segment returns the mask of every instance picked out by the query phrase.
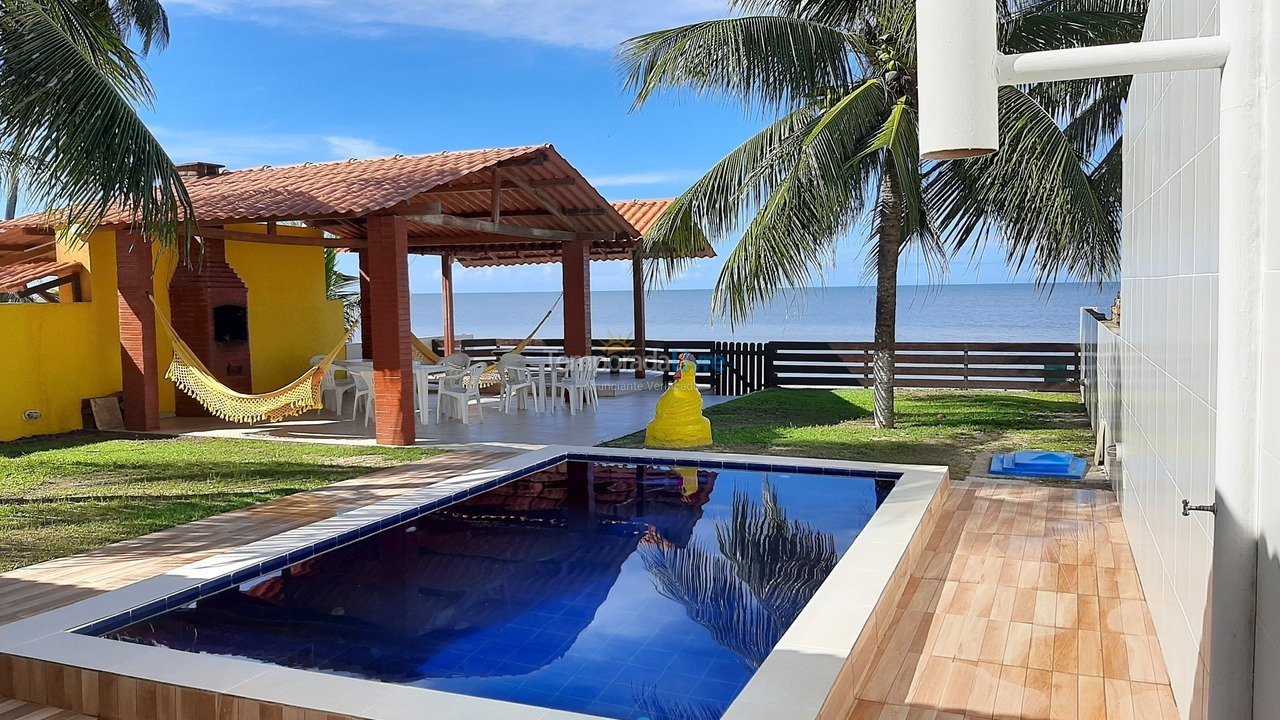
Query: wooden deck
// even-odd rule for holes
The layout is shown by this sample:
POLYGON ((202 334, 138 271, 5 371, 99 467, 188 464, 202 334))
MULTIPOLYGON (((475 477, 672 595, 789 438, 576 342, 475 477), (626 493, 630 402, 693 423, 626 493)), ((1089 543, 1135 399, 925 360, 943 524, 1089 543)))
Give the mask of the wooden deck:
POLYGON ((0 698, 0 720, 92 720, 87 716, 70 711, 14 700, 8 700, 0 698))
POLYGON ((985 483, 955 482, 945 508, 874 656, 874 670, 844 716, 856 720, 1174 720, 1178 718, 1167 672, 1113 492, 985 483))
MULTIPOLYGON (((833 716, 855 720, 1132 720, 1174 720, 1179 717, 1113 493, 960 481, 954 487, 873 657, 873 670, 858 697, 848 698, 833 716)), ((332 515, 336 510, 372 503, 487 464, 503 456, 490 453, 456 452, 84 553, 0 575, 0 624, 43 612, 332 515)), ((0 720, 76 719, 86 717, 72 712, 0 698, 0 720)))

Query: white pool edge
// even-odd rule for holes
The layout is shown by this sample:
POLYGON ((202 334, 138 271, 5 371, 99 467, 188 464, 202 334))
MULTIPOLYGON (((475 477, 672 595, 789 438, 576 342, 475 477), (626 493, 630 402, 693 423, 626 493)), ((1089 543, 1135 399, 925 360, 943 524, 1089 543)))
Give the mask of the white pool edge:
POLYGON ((570 454, 617 457, 650 456, 665 460, 798 466, 799 472, 812 468, 901 473, 892 491, 727 712, 724 720, 816 718, 837 683, 850 684, 843 668, 857 644, 878 641, 884 625, 875 612, 883 597, 896 601, 923 542, 915 541, 936 510, 947 478, 946 468, 770 456, 549 445, 405 494, 279 534, 64 607, 0 627, 0 654, 316 711, 379 720, 420 719, 427 708, 453 719, 580 720, 593 716, 432 690, 294 669, 247 660, 154 647, 77 634, 71 631, 182 590, 256 565, 294 549, 303 548, 518 471, 570 454))

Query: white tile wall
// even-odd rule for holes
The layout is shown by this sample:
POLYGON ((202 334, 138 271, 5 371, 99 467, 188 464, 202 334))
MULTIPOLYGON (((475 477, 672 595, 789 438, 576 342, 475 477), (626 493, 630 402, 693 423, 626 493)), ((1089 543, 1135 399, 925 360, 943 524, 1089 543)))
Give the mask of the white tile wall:
MULTIPOLYGON (((1203 718, 1206 699, 1203 679, 1207 669, 1207 603, 1213 538, 1212 515, 1197 514, 1185 519, 1180 512, 1183 497, 1197 504, 1212 502, 1216 383, 1219 72, 1215 71, 1153 74, 1134 78, 1126 120, 1123 292, 1124 304, 1121 337, 1100 342, 1099 355, 1110 342, 1125 384, 1121 399, 1121 426, 1116 433, 1123 459, 1119 491, 1127 528, 1183 718, 1203 718)), ((1145 39, 1152 40, 1217 34, 1217 0, 1152 0, 1145 39)))

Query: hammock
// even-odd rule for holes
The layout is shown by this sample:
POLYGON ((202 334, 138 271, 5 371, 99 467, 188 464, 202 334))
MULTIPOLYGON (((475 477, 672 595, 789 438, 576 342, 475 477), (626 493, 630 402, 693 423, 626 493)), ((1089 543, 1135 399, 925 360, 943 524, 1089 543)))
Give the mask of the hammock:
POLYGON ((174 356, 166 375, 177 387, 197 401, 216 417, 231 422, 252 424, 264 421, 277 421, 322 407, 322 383, 326 372, 351 337, 354 327, 348 330, 341 341, 316 365, 285 387, 269 393, 259 394, 244 394, 227 387, 214 376, 190 348, 179 337, 167 318, 157 309, 156 317, 172 341, 174 356))
MULTIPOLYGON (((411 335, 412 348, 415 362, 422 362, 428 364, 439 364, 442 358, 416 336, 411 335)), ((508 354, 520 354, 531 343, 535 336, 551 316, 563 297, 563 292, 555 301, 551 307, 531 333, 508 354)), ((498 369, 496 364, 492 364, 487 368, 480 381, 481 387, 489 387, 498 382, 498 369)))

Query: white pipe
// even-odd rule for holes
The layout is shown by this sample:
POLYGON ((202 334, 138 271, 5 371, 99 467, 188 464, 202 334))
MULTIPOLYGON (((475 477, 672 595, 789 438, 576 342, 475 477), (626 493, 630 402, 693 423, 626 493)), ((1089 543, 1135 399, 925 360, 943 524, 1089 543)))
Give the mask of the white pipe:
POLYGON ((1011 55, 997 55, 995 62, 996 79, 1000 85, 1012 85, 1151 73, 1223 68, 1229 54, 1231 44, 1223 37, 1195 38, 1118 44, 1011 55))
POLYGON ((1216 438, 1214 481, 1218 513, 1209 520, 1213 539, 1209 621, 1204 627, 1209 643, 1208 717, 1212 720, 1254 719, 1255 684, 1275 684, 1276 678, 1255 677, 1256 612, 1258 599, 1260 418, 1265 370, 1274 366, 1274 360, 1262 358, 1263 313, 1276 309, 1264 307, 1262 287, 1264 208, 1277 197, 1267 191, 1266 140, 1269 133, 1265 107, 1265 11, 1271 0, 1220 0, 1221 34, 1232 42, 1232 54, 1223 69, 1221 84, 1219 211, 1219 245, 1216 438))
POLYGON ((920 111, 920 150, 923 158, 937 160, 971 157, 993 153, 999 148, 998 113, 998 87, 995 81, 992 59, 997 53, 997 26, 996 3, 991 0, 917 0, 918 76, 920 111))

